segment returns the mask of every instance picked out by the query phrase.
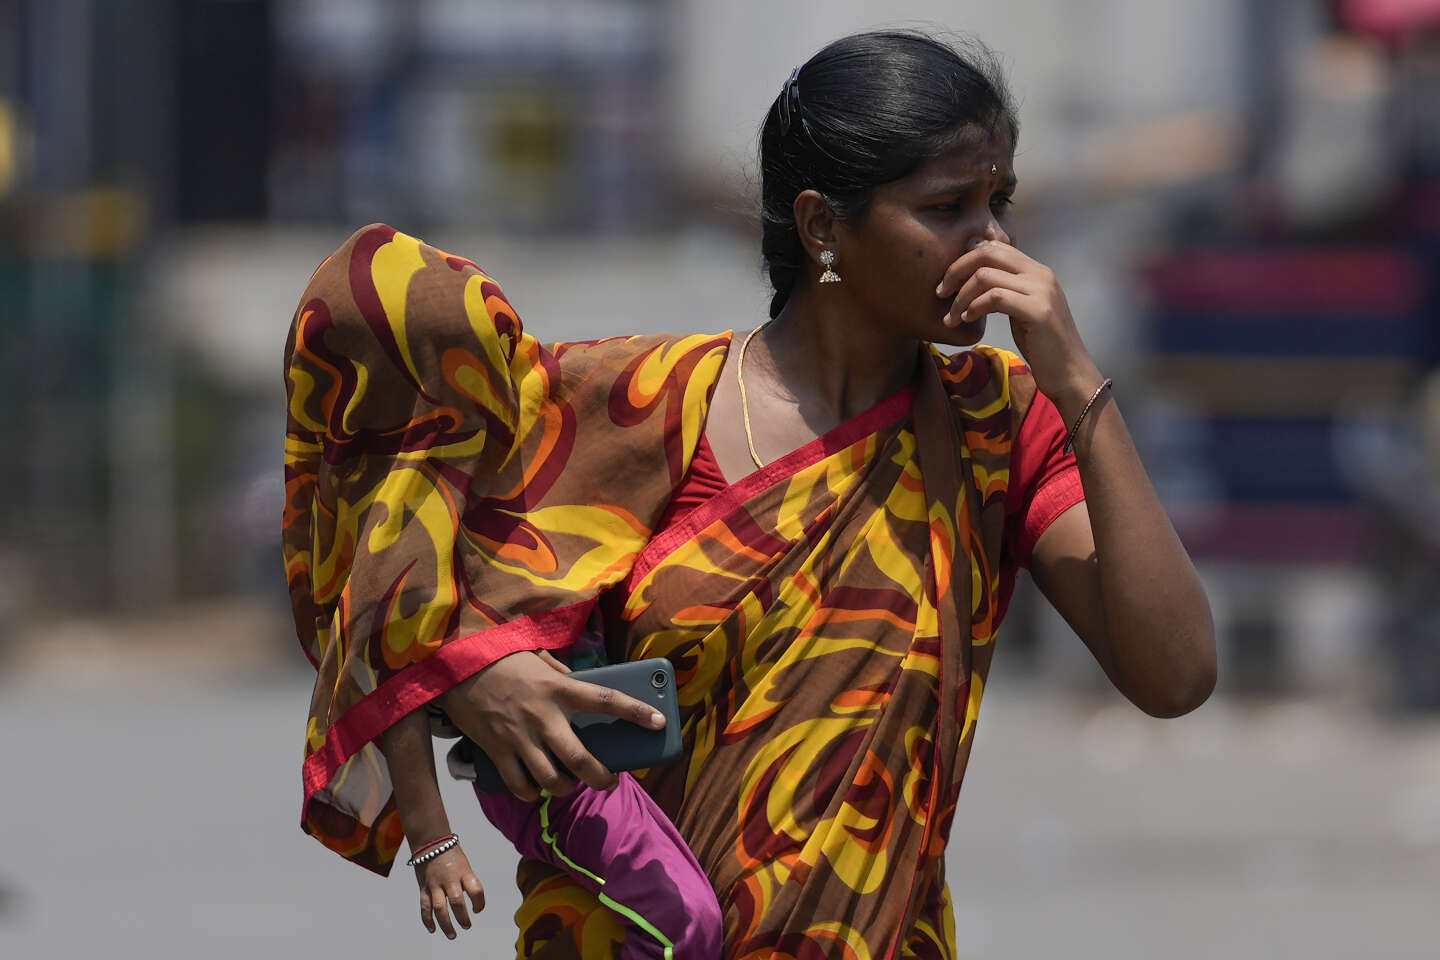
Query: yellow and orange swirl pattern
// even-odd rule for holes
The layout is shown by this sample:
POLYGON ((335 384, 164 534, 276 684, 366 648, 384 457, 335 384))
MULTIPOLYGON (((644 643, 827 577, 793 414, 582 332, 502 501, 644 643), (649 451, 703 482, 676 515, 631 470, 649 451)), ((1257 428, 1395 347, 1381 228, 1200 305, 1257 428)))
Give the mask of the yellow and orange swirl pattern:
MULTIPOLYGON (((727 958, 871 959, 955 956, 954 930, 942 858, 992 654, 1010 445, 1033 392, 1026 369, 1011 355, 983 348, 948 360, 936 354, 913 398, 895 397, 796 454, 736 484, 647 547, 627 581, 611 656, 633 659, 664 655, 677 666, 687 761, 641 773, 640 780, 675 822, 717 890, 724 915, 727 958)), ((521 867, 520 954, 525 957, 608 957, 625 935, 588 892, 548 866, 528 861, 521 867)))
POLYGON ((693 455, 728 337, 630 337, 545 347, 526 334, 499 286, 470 261, 445 253, 381 224, 362 229, 317 269, 297 308, 286 353, 288 413, 283 544, 297 633, 318 673, 305 742, 303 827, 333 849, 379 872, 387 871, 402 838, 383 758, 371 741, 394 721, 510 651, 568 645, 583 626, 599 591, 625 577, 693 455))
MULTIPOLYGON (((386 872, 402 839, 383 759, 371 742, 391 723, 509 651, 571 644, 605 594, 611 658, 669 657, 680 681, 686 761, 642 773, 641 781, 677 824, 720 894, 727 958, 952 958, 956 942, 942 860, 997 630, 1011 443, 1035 393, 1029 373, 1015 356, 983 347, 948 359, 932 351, 919 384, 723 492, 657 539, 650 535, 692 459, 731 336, 651 336, 543 346, 527 335, 498 285, 471 263, 378 224, 359 231, 318 269, 299 305, 287 353, 289 412, 284 552, 299 636, 318 673, 305 746, 303 827, 353 861, 386 872)), ((613 957, 622 947, 626 927, 582 887, 543 863, 522 861, 518 951, 522 957, 613 957)))

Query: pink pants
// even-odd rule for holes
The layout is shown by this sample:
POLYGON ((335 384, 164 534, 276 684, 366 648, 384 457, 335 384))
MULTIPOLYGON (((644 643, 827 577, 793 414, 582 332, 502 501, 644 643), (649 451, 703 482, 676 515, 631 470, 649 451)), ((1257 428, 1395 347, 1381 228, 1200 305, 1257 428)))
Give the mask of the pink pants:
POLYGON ((485 815, 525 855, 565 870, 626 922, 628 929, 621 955, 624 960, 715 960, 721 956, 722 920, 715 893, 694 855, 667 816, 629 773, 620 773, 618 786, 604 793, 581 784, 568 797, 543 796, 539 803, 524 802, 510 793, 475 791, 485 815))

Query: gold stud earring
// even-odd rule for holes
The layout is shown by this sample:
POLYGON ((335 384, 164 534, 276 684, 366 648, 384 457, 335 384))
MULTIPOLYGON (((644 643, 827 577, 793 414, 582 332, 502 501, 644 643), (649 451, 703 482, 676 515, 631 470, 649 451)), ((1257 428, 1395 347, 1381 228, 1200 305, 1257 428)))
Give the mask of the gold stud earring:
POLYGON ((819 283, 834 283, 841 282, 841 278, 833 269, 833 265, 836 259, 836 256, 833 250, 825 249, 820 254, 819 258, 821 262, 825 267, 825 271, 819 278, 819 283))

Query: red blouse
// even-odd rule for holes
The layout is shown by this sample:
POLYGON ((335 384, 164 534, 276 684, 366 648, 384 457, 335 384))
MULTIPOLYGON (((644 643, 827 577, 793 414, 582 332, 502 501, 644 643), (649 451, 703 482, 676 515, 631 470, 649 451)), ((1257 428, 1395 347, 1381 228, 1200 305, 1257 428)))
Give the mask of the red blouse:
MULTIPOLYGON (((1068 430, 1052 402, 1038 391, 1012 446, 1010 476, 1006 496, 1006 534, 1000 569, 999 612, 1002 617, 1008 605, 1019 568, 1027 568, 1036 542, 1053 521, 1072 506, 1085 500, 1075 456, 1062 452, 1068 430)), ((730 485, 722 473, 707 438, 702 435, 689 469, 652 535, 658 535, 730 485)))

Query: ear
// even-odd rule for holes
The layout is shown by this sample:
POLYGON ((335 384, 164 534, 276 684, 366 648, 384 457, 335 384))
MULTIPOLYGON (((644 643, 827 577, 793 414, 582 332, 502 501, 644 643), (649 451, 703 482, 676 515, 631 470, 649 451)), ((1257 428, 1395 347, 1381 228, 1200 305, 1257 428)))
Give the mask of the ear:
POLYGON ((824 197, 817 190, 807 189, 798 194, 793 205, 793 211, 800 240, 812 262, 818 263, 820 251, 835 244, 835 217, 824 197))

